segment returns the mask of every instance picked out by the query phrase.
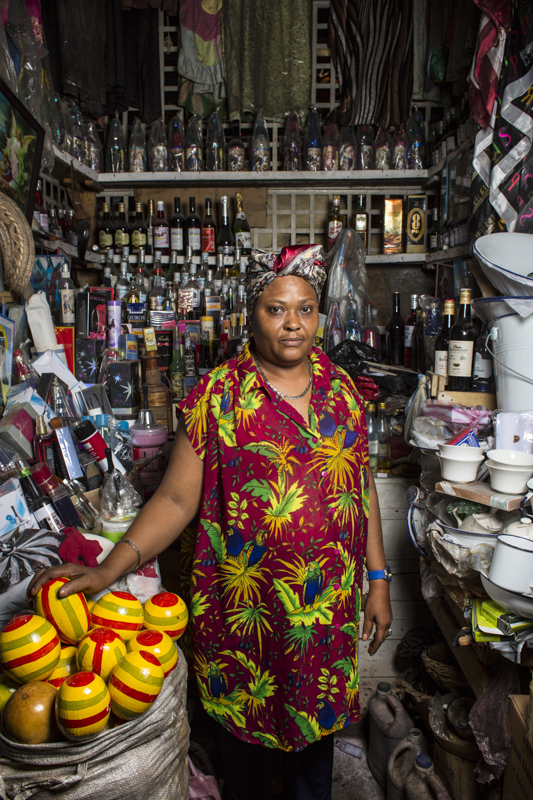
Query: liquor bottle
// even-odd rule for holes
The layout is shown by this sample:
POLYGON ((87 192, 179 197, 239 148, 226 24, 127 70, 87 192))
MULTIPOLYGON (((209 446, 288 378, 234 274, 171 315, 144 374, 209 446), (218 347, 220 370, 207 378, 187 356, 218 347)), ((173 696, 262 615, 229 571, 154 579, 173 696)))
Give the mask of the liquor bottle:
POLYGON ((379 352, 380 348, 380 342, 379 331, 374 322, 373 309, 373 304, 369 301, 365 301, 365 313, 363 331, 363 341, 375 349, 379 352))
POLYGON ((438 241, 439 228, 438 219, 438 210, 435 206, 432 210, 432 223, 429 232, 429 248, 430 252, 435 252, 439 250, 438 241))
POLYGON ((162 255, 169 255, 170 251, 170 226, 165 217, 164 206, 164 201, 157 201, 157 214, 154 223, 153 235, 154 239, 154 252, 160 251, 162 255))
POLYGON ((303 158, 304 164, 304 168, 309 171, 320 171, 322 168, 322 141, 320 133, 320 121, 318 113, 315 107, 312 107, 310 113, 304 139, 304 153, 303 158))
POLYGON ((135 219, 131 227, 131 237, 132 247, 138 250, 141 248, 146 249, 147 243, 147 227, 143 217, 143 210, 142 203, 135 203, 135 219))
MULTIPOLYGON (((156 250, 154 258, 154 271, 153 273, 155 277, 155 270, 159 268, 161 275, 161 284, 163 289, 165 288, 166 278, 165 273, 163 269, 162 258, 162 254, 161 250, 156 250)), ((153 278, 152 280, 152 288, 153 286, 153 278)))
POLYGON ((195 203, 195 197, 189 197, 189 213, 185 220, 186 231, 187 235, 185 245, 192 247, 192 257, 195 263, 200 263, 202 249, 201 228, 200 217, 196 214, 195 203))
POLYGON ((224 275, 224 255, 221 253, 217 253, 217 268, 213 278, 214 294, 216 296, 220 296, 221 294, 224 275))
POLYGON ((202 259, 199 271, 197 269, 196 279, 200 287, 201 294, 203 298, 206 283, 207 279, 208 267, 208 257, 207 253, 202 253, 202 259))
POLYGON ((119 118, 118 112, 116 110, 114 119, 111 121, 106 150, 106 171, 110 173, 120 173, 124 172, 125 166, 125 152, 126 148, 123 128, 119 118))
POLYGON ((337 125, 330 121, 326 123, 324 132, 323 145, 323 152, 322 165, 324 170, 329 171, 335 171, 339 169, 339 137, 337 125))
POLYGON ((196 377, 196 367, 195 350, 190 339, 190 335, 187 331, 185 334, 185 345, 183 358, 184 366, 184 373, 185 377, 196 377))
POLYGON ((241 256, 239 267, 238 286, 242 286, 244 292, 245 290, 247 270, 247 258, 241 256))
POLYGON ((361 194, 358 197, 358 205, 353 214, 352 227, 358 234, 360 236, 366 251, 368 251, 370 227, 369 222, 369 215, 366 210, 365 201, 365 195, 361 194))
POLYGON ((289 171, 297 171, 301 170, 301 149, 299 131, 299 123, 297 114, 294 110, 289 116, 286 123, 283 142, 284 166, 284 170, 289 171))
POLYGON ((162 271, 158 266, 154 270, 154 284, 148 296, 148 305, 150 311, 161 310, 163 309, 165 294, 164 288, 162 285, 162 271))
POLYGON ((173 338, 173 357, 169 369, 169 376, 172 395, 174 401, 183 399, 183 385, 184 369, 181 336, 178 327, 175 327, 173 338))
POLYGON ((191 268, 193 261, 192 248, 188 245, 186 249, 186 254, 184 263, 181 268, 180 273, 180 286, 185 288, 190 278, 191 272, 191 268))
POLYGON ((400 292, 393 292, 393 310, 392 315, 388 322, 386 327, 387 347, 387 351, 389 363, 394 366, 404 366, 405 324, 400 311, 400 292))
POLYGON ((114 246, 119 249, 125 247, 129 247, 130 243, 130 227, 125 214, 125 203, 118 203, 118 213, 114 233, 114 246))
POLYGON ((341 319, 340 310, 340 304, 335 300, 331 305, 329 310, 325 328, 325 333, 324 352, 327 354, 335 347, 344 340, 344 330, 341 319))
POLYGON ((212 215, 212 202, 211 198, 205 198, 205 211, 204 218, 202 222, 201 236, 202 244, 202 255, 207 254, 208 260, 208 264, 214 266, 216 263, 216 247, 215 243, 216 237, 216 226, 215 221, 212 215))
POLYGON ((416 320, 416 312, 418 308, 418 294, 411 294, 411 309, 409 314, 405 321, 404 354, 404 366, 411 368, 413 365, 413 337, 416 320))
POLYGON ((154 210, 154 202, 151 198, 148 201, 148 214, 146 218, 147 234, 147 238, 146 255, 153 256, 154 252, 154 240, 153 235, 155 219, 154 210))
POLYGON ((122 302, 125 302, 130 289, 130 284, 127 275, 128 270, 128 266, 127 262, 123 260, 120 266, 120 274, 115 287, 115 295, 116 299, 122 302))
POLYGON ((213 279, 214 273, 214 269, 208 269, 205 284, 203 291, 203 302, 202 307, 204 315, 208 315, 207 308, 207 304, 210 298, 215 295, 213 279))
POLYGON ((99 236, 99 248, 101 252, 113 248, 114 240, 114 226, 110 217, 110 207, 108 203, 103 203, 103 209, 102 220, 100 225, 99 236))
POLYGON ((340 136, 339 163, 339 169, 343 171, 350 171, 356 169, 356 143, 353 126, 342 126, 340 136))
POLYGON ((328 217, 327 246, 327 251, 330 251, 333 247, 337 238, 341 231, 343 226, 343 219, 340 210, 340 196, 336 194, 333 198, 333 203, 332 210, 328 217))
POLYGON ((193 320, 200 319, 201 303, 201 289, 196 277, 196 264, 191 261, 190 270, 190 276, 189 280, 185 286, 185 290, 188 294, 188 313, 187 318, 193 320))
POLYGON ((182 123, 180 116, 176 114, 170 119, 168 130, 169 154, 169 170, 173 172, 183 172, 185 169, 185 140, 182 123))
POLYGON ((270 171, 270 144, 265 120, 262 113, 258 113, 255 121, 251 147, 252 153, 252 171, 270 171))
POLYGON ((477 392, 487 392, 494 393, 495 388, 494 384, 493 365, 492 355, 488 347, 489 329, 486 323, 477 339, 474 357, 473 380, 473 390, 477 392))
POLYGON ((360 125, 357 129, 357 138, 358 160, 357 169, 362 170, 370 170, 374 169, 374 140, 371 125, 360 125))
POLYGON ((250 255, 252 248, 252 243, 250 229, 243 208, 243 200, 242 195, 239 191, 235 196, 237 211, 234 223, 233 231, 235 239, 236 246, 240 246, 242 255, 246 256, 250 255))
POLYGON ((235 289, 237 288, 240 271, 241 253, 241 248, 238 243, 235 248, 234 260, 233 265, 230 272, 231 286, 235 289))
POLYGON ((174 197, 174 212, 170 219, 170 250, 176 253, 177 263, 181 265, 184 261, 185 255, 185 219, 181 211, 179 197, 174 197))
POLYGON ((224 135, 222 125, 218 111, 214 111, 209 118, 208 125, 206 147, 206 170, 211 171, 222 171, 224 168, 224 135))
POLYGON ((28 502, 28 508, 30 512, 34 514, 36 520, 39 527, 51 530, 55 532, 59 532, 65 528, 48 497, 45 497, 37 485, 28 467, 24 466, 20 469, 19 476, 20 484, 28 502))
POLYGON ((126 303, 145 303, 147 299, 147 295, 144 280, 144 271, 143 267, 139 265, 137 268, 135 278, 130 287, 130 289, 126 296, 126 303))
POLYGON ((37 223, 42 226, 41 219, 41 211, 43 207, 43 190, 42 179, 38 179, 36 189, 35 202, 33 215, 37 223))
POLYGON ((394 138, 392 150, 392 169, 407 169, 408 165, 407 161, 408 141, 404 129, 400 126, 394 138))
POLYGON ((477 336, 476 328, 471 319, 471 289, 461 289, 458 319, 452 327, 450 332, 448 364, 448 388, 453 391, 472 391, 474 350, 477 336))
POLYGON ((186 133, 186 156, 187 170, 191 172, 194 171, 201 171, 203 167, 203 148, 202 141, 201 122, 197 114, 194 114, 189 120, 186 133))
POLYGON ((152 286, 153 275, 146 262, 146 257, 145 250, 141 248, 138 255, 138 267, 141 267, 143 270, 143 274, 145 289, 146 292, 149 292, 152 286))
POLYGON ((237 119, 233 119, 231 127, 231 138, 228 144, 228 154, 227 158, 228 166, 228 171, 243 171, 245 162, 245 147, 240 132, 240 121, 237 119))
POLYGON ((143 130, 141 121, 139 117, 135 117, 131 130, 129 143, 128 164, 130 172, 145 172, 147 167, 146 140, 145 134, 143 130))
POLYGON ((56 208, 52 207, 50 211, 49 220, 49 233, 52 239, 53 238, 63 239, 63 232, 61 227, 59 224, 56 208))
POLYGON ((232 266, 233 262, 233 257, 235 249, 235 239, 229 224, 228 203, 228 196, 221 196, 221 224, 217 239, 217 254, 224 254, 224 265, 232 266))
POLYGON ((62 266, 61 276, 58 282, 58 289, 60 304, 60 326, 74 326, 76 321, 75 308, 75 300, 76 292, 75 285, 70 276, 69 264, 65 263, 62 266))
POLYGON ((425 332, 427 319, 427 312, 423 309, 417 309, 416 314, 416 320, 413 335, 413 359, 412 368, 416 370, 419 374, 425 374, 428 368, 427 359, 427 353, 425 332))
POLYGON ((202 339, 201 359, 198 368, 198 375, 201 377, 207 374, 212 369, 213 365, 211 354, 211 340, 207 331, 202 339))
POLYGON ((37 416, 36 425, 36 432, 33 441, 34 457, 36 462, 40 462, 45 464, 49 467, 52 474, 55 474, 54 442, 55 436, 53 432, 49 432, 46 421, 46 416, 37 416))
POLYGON ((366 418, 368 442, 368 451, 369 467, 374 476, 378 471, 378 463, 379 441, 376 419, 375 418, 375 404, 369 403, 366 410, 366 418))
POLYGON ((74 209, 70 209, 66 212, 67 222, 67 232, 65 238, 67 242, 73 247, 77 248, 78 244, 78 238, 76 226, 74 219, 75 213, 74 209))
POLYGON ((375 161, 375 168, 382 171, 391 169, 391 161, 392 143, 388 132, 386 128, 380 127, 374 143, 375 161))
POLYGON ((390 469, 390 425, 385 413, 386 403, 379 403, 378 406, 377 432, 378 436, 378 472, 388 472, 390 469))
POLYGON ((444 304, 444 314, 442 330, 435 340, 434 363, 434 371, 436 375, 447 377, 449 348, 450 332, 454 322, 455 304, 454 300, 446 300, 444 304))

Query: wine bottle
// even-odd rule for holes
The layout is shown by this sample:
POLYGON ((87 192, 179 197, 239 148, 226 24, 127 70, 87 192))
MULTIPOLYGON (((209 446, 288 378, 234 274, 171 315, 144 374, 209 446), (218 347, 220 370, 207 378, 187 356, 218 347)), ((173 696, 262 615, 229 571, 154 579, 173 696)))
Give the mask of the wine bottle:
POLYGON ((194 263, 199 264, 201 260, 202 245, 201 236, 201 225, 199 216, 196 214, 195 203, 195 197, 189 197, 189 213, 185 220, 187 235, 186 246, 190 246, 192 249, 192 254, 194 263))
POLYGON ((245 162, 245 147, 240 132, 240 122, 237 118, 232 121, 231 138, 228 144, 228 171, 243 171, 245 162))
POLYGON ((62 264, 61 276, 57 285, 60 302, 60 326, 74 327, 76 321, 75 312, 75 300, 76 292, 75 285, 70 276, 70 271, 68 263, 62 264))
POLYGON ((235 247, 235 239, 229 224, 228 203, 228 196, 221 196, 221 224, 217 239, 217 253, 224 255, 224 266, 232 266, 235 247))
POLYGON ((365 313, 363 331, 363 341, 375 349, 379 352, 380 348, 380 342, 379 331, 374 322, 373 309, 373 304, 369 301, 365 301, 365 313))
POLYGON ((361 238, 366 251, 368 251, 369 237, 369 216, 365 206, 365 196, 362 194, 358 196, 358 205, 353 214, 352 226, 361 238))
POLYGON ((164 201, 157 201, 157 212, 156 219, 154 223, 154 251, 161 251, 161 255, 169 255, 170 251, 170 226, 165 217, 164 206, 164 201))
POLYGON ((448 388, 453 391, 471 391, 473 382, 473 362, 476 337, 476 329, 471 318, 471 289, 460 289, 460 302, 458 318, 450 332, 448 363, 448 388))
POLYGON ((438 243, 439 226, 438 219, 438 208, 434 207, 432 210, 432 222, 431 227, 429 231, 429 248, 430 252, 435 252, 439 250, 438 243))
POLYGON ((147 227, 143 217, 143 210, 142 203, 135 203, 135 219, 131 227, 131 239, 132 247, 137 249, 141 248, 145 249, 147 245, 147 227))
POLYGON ((181 211, 181 206, 180 197, 174 197, 174 212, 170 220, 170 246, 171 252, 176 252, 176 263, 180 265, 184 263, 185 255, 185 219, 181 211))
POLYGON ((209 265, 216 265, 216 247, 215 243, 216 239, 216 228, 215 221, 212 215, 212 200, 209 198, 205 198, 205 213, 202 225, 201 235, 202 243, 202 254, 207 253, 209 265))
POLYGON ((405 324, 400 311, 400 292, 393 292, 393 310, 392 315, 388 322, 386 327, 387 349, 388 358, 391 365, 398 366, 403 366, 404 360, 405 324))
POLYGON ((125 214, 125 203, 118 203, 118 214, 114 234, 114 242, 115 248, 119 248, 128 247, 130 243, 130 227, 125 214))
POLYGON ((320 122, 318 113, 315 107, 312 107, 310 113, 304 140, 304 165, 306 170, 311 171, 320 171, 322 168, 322 142, 320 132, 320 122))
POLYGON ((450 332, 454 322, 455 304, 454 300, 446 300, 444 304, 444 314, 442 330, 435 340, 434 363, 434 371, 436 375, 447 377, 450 332))
POLYGON ((243 208, 243 200, 242 195, 239 191, 235 196, 237 211, 234 223, 233 231, 235 239, 236 246, 240 246, 242 254, 246 256, 250 254, 252 249, 252 243, 250 229, 243 208))
POLYGON ((328 218, 327 245, 327 251, 330 251, 333 247, 337 238, 341 231, 343 226, 343 219, 340 210, 340 196, 336 194, 333 198, 333 203, 332 210, 328 218))
POLYGON ((252 140, 252 171, 266 171, 270 170, 270 146, 265 119, 261 113, 256 116, 252 140))
POLYGON ((147 239, 146 254, 153 257, 154 251, 154 245, 153 236, 155 215, 154 214, 154 202, 151 198, 148 201, 148 214, 146 219, 147 233, 147 239))
POLYGON ((495 387, 494 383, 493 364, 492 355, 488 347, 489 329, 486 323, 477 339, 474 357, 473 380, 473 389, 477 392, 489 392, 494 393, 495 387))
POLYGON ((427 370, 427 353, 425 333, 427 318, 427 312, 423 309, 416 310, 416 320, 413 335, 413 367, 419 374, 425 374, 427 370))
POLYGON ((411 309, 409 314, 405 321, 404 355, 404 366, 411 368, 413 365, 413 338, 416 319, 416 312, 418 308, 418 294, 411 294, 411 309))
POLYGON ((110 217, 110 205, 107 203, 103 203, 103 214, 99 232, 99 249, 102 251, 113 248, 114 242, 114 226, 110 217))

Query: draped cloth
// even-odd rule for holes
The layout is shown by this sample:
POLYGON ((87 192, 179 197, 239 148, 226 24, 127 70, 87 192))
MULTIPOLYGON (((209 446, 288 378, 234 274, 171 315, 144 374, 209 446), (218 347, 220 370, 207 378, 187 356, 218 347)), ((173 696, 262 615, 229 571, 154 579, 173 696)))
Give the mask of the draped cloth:
POLYGON ((413 32, 411 0, 331 0, 328 29, 328 42, 340 87, 340 102, 330 118, 338 124, 348 126, 362 124, 388 125, 405 121, 410 113, 413 70, 413 32))
POLYGON ((177 70, 182 79, 180 87, 179 104, 204 116, 210 114, 225 97, 224 67, 222 57, 222 0, 213 0, 201 3, 196 0, 181 0, 179 13, 180 29, 180 41, 177 70))

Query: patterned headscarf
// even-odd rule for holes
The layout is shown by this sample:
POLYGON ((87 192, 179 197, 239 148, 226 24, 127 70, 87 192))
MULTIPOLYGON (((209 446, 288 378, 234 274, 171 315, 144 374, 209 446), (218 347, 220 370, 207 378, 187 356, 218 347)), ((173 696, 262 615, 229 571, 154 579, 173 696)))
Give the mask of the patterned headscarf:
POLYGON ((253 250, 250 258, 247 272, 246 283, 248 314, 251 320, 259 296, 276 277, 282 277, 292 275, 303 278, 311 284, 319 299, 327 276, 323 248, 319 245, 294 245, 283 248, 279 254, 269 251, 253 250))

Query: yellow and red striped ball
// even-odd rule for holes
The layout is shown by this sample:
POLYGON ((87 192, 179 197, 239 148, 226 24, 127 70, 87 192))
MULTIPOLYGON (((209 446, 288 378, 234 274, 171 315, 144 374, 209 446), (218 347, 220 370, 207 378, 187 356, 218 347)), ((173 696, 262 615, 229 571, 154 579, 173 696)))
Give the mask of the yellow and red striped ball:
POLYGON ((30 681, 45 680, 55 668, 60 658, 61 645, 55 628, 44 618, 35 614, 18 614, 5 626, 0 634, 0 665, 10 678, 19 683, 26 683, 30 681))
POLYGON ((163 631, 174 641, 178 640, 184 632, 186 628, 188 620, 188 612, 186 604, 178 595, 169 592, 165 592, 153 596, 144 604, 144 627, 147 629, 163 631))
POLYGON ((128 642, 128 652, 138 651, 143 650, 151 653, 156 656, 163 669, 165 678, 176 666, 178 661, 178 653, 176 645, 168 635, 162 631, 150 630, 146 630, 138 633, 128 642))
POLYGON ((118 633, 110 628, 103 627, 93 629, 86 634, 78 644, 77 653, 77 664, 80 671, 91 671, 99 675, 107 682, 113 669, 126 653, 126 646, 118 633))
POLYGON ((46 681, 58 689, 67 678, 77 673, 78 669, 77 664, 77 649, 73 646, 66 646, 61 649, 60 658, 55 668, 46 681))
POLYGON ((95 601, 91 599, 87 598, 86 599, 87 605, 89 612, 90 615, 91 613, 93 608, 95 604, 95 601))
POLYGON ((126 654, 113 670, 109 683, 109 690, 111 698, 111 707, 114 714, 125 721, 134 719, 146 711, 156 699, 163 685, 164 677, 164 671, 155 655, 146 651, 135 651, 126 654))
POLYGON ((117 591, 107 593, 96 602, 91 613, 91 624, 92 628, 101 627, 109 627, 119 633, 123 640, 127 641, 135 635, 138 631, 142 630, 144 618, 142 605, 132 593, 117 591))
POLYGON ((108 688, 101 677, 92 672, 84 671, 67 678, 60 687, 56 701, 56 718, 58 726, 65 737, 74 741, 97 733, 104 729, 110 716, 110 696, 108 688))
POLYGON ((85 596, 81 593, 77 593, 65 598, 58 597, 57 592, 64 584, 69 582, 69 578, 57 578, 47 582, 38 593, 35 599, 35 607, 38 614, 48 620, 57 630, 61 642, 75 646, 82 637, 90 629, 90 616, 85 596))

